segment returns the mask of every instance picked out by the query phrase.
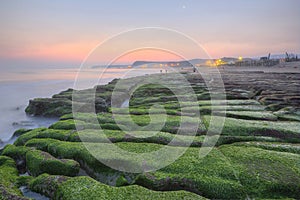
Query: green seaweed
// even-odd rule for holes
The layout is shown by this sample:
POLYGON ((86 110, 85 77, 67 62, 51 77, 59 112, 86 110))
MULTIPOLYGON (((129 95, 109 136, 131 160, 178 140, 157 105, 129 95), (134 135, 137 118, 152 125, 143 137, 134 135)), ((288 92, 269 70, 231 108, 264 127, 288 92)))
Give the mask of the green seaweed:
POLYGON ((50 176, 45 174, 40 176, 31 182, 31 189, 38 192, 42 193, 54 199, 78 200, 89 199, 105 199, 109 200, 122 199, 173 199, 206 199, 202 197, 185 191, 165 192, 158 192, 149 190, 139 186, 113 187, 105 185, 94 180, 88 177, 79 177, 71 178, 59 176, 50 176))
POLYGON ((16 182, 17 182, 18 174, 18 170, 16 169, 16 165, 14 160, 13 159, 6 156, 0 156, 0 198, 1 200, 20 199, 28 199, 24 197, 23 196, 21 192, 18 188, 16 182))
MULTIPOLYGON (((224 125, 222 131, 222 135, 241 136, 255 135, 268 136, 278 137, 282 139, 294 139, 299 142, 300 134, 300 123, 296 122, 286 122, 276 121, 248 120, 238 119, 226 117, 224 125), (271 132, 274 131, 274 133, 271 132)), ((214 124, 210 124, 211 116, 204 116, 204 122, 206 126, 212 126, 219 127, 223 125, 220 123, 214 124)), ((219 116, 214 116, 215 121, 222 122, 222 118, 219 116)))
POLYGON ((73 160, 61 159, 57 159, 50 155, 49 153, 37 150, 31 150, 33 151, 28 151, 26 154, 26 160, 27 166, 29 173, 33 175, 33 176, 37 176, 43 173, 47 173, 55 175, 59 174, 69 176, 76 176, 79 172, 79 167, 80 167, 79 163, 73 160))
POLYGON ((300 195, 300 155, 289 153, 265 150, 260 148, 226 145, 222 146, 219 150, 230 160, 238 174, 241 184, 245 187, 247 192, 250 197, 271 198, 298 198, 300 195))

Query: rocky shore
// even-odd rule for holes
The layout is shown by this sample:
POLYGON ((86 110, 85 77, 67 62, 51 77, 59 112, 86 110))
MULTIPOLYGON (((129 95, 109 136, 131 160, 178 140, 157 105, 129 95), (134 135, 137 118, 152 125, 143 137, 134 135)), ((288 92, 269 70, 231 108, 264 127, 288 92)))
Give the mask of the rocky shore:
MULTIPOLYGON (((116 84, 129 85, 134 88, 136 83, 146 78, 139 77, 122 80, 114 80, 108 84, 85 90, 77 91, 70 89, 55 95, 51 98, 42 98, 30 100, 26 112, 31 115, 60 117, 60 120, 49 127, 30 130, 20 130, 16 133, 20 135, 13 145, 7 145, 0 153, 0 199, 26 199, 18 189, 22 186, 53 199, 247 199, 284 199, 288 198, 297 199, 300 195, 300 78, 299 73, 291 72, 238 71, 221 69, 221 74, 226 92, 226 101, 217 98, 219 94, 213 94, 215 99, 211 102, 211 94, 205 83, 205 78, 195 73, 183 74, 196 95, 196 102, 178 102, 178 97, 170 89, 157 84, 149 84, 138 88, 130 98, 129 107, 132 121, 141 126, 147 126, 150 122, 149 113, 157 119, 161 119, 164 113, 159 109, 153 109, 153 105, 158 104, 163 106, 167 115, 165 123, 160 131, 154 135, 150 131, 142 130, 138 133, 146 137, 135 137, 124 132, 122 127, 130 127, 129 118, 124 114, 126 108, 111 107, 111 97, 116 84), (105 143, 105 137, 111 141, 105 145, 115 145, 127 151, 141 153, 158 150, 173 140, 171 148, 175 151, 190 146, 184 154, 173 163, 161 169, 142 173, 123 172, 106 166, 93 156, 85 147, 82 141, 92 144, 105 143), (206 135, 209 128, 212 111, 216 119, 226 116, 222 132, 216 144, 207 156, 199 159, 199 149, 206 140, 206 135), (81 108, 86 108, 88 100, 95 101, 97 124, 91 119, 96 115, 85 111, 91 109, 84 109, 73 117, 72 110, 73 92, 80 94, 85 98, 76 98, 74 104, 81 108), (200 109, 200 121, 195 136, 189 135, 189 129, 178 132, 183 122, 187 124, 193 122, 197 116, 193 113, 200 109), (97 130, 99 123, 104 133, 100 136, 97 130), (95 91, 95 95, 89 96, 91 91, 95 91), (29 176, 19 176, 27 172, 29 176), (118 123, 114 120, 118 117, 118 123), (192 138, 192 143, 188 142, 192 138)), ((169 74, 147 75, 147 78, 164 79, 176 89, 187 90, 176 82, 176 76, 169 74)), ((103 151, 100 158, 106 161, 127 162, 129 158, 111 155, 103 151)), ((127 99, 121 95, 116 104, 120 105, 127 99)), ((212 134, 209 138, 216 137, 212 134)))

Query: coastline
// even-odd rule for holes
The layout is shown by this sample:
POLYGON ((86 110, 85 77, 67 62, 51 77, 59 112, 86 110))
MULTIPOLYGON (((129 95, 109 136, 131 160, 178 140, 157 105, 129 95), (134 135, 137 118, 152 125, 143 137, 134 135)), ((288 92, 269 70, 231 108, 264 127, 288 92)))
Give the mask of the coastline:
MULTIPOLYGON (((6 144, 12 144, 17 138, 13 133, 17 130, 21 128, 27 128, 32 129, 40 127, 47 127, 60 119, 55 116, 38 116, 30 115, 26 114, 25 120, 17 121, 15 120, 10 123, 14 126, 14 131, 11 131, 11 135, 9 138, 3 139, 0 138, 0 149, 3 149, 6 144)), ((248 67, 244 66, 236 67, 228 67, 230 66, 220 67, 219 69, 221 73, 226 71, 231 72, 249 72, 280 73, 300 73, 300 67, 299 62, 295 62, 291 63, 285 63, 270 67, 248 67)), ((62 85, 55 88, 58 89, 52 89, 52 91, 48 92, 46 96, 52 97, 58 91, 63 92, 67 88, 71 87, 73 81, 68 82, 70 83, 64 82, 67 80, 53 80, 53 84, 62 83, 62 85)), ((21 110, 25 115, 25 105, 21 106, 17 106, 15 110, 21 110)), ((110 78, 103 82, 102 85, 106 84, 114 78, 110 78)), ((1 83, 7 84, 15 82, 10 81, 6 81, 1 83)), ((38 80, 33 80, 37 84, 42 83, 38 80)), ((41 94, 35 96, 45 96, 46 95, 41 94)), ((209 66, 205 71, 210 70, 209 66)), ((25 81, 29 83, 33 81, 27 81, 25 81)), ((27 99, 31 99, 34 97, 30 97, 27 99)), ((136 76, 143 75, 142 73, 136 76)), ((20 84, 23 84, 21 80, 20 84)), ((157 71, 159 69, 154 69, 157 71)), ((29 105, 27 103, 26 107, 29 105)))
MULTIPOLYGON (((65 102, 72 98, 72 90, 66 90, 54 95, 50 98, 42 98, 31 100, 28 111, 33 114, 44 115, 53 114, 61 118, 48 128, 42 128, 21 132, 14 144, 6 146, 2 152, 2 156, 15 159, 19 173, 29 172, 28 181, 21 184, 33 191, 53 198, 58 190, 50 191, 48 184, 57 184, 60 190, 66 190, 60 194, 66 197, 75 198, 70 190, 77 190, 87 183, 93 184, 100 190, 111 191, 116 198, 126 195, 121 188, 128 190, 139 191, 138 187, 142 186, 146 188, 139 195, 143 196, 148 193, 155 196, 152 192, 165 191, 166 199, 177 196, 188 196, 192 199, 217 198, 227 198, 244 199, 250 192, 252 197, 269 198, 278 195, 288 198, 292 198, 299 194, 290 192, 290 188, 295 192, 298 187, 296 178, 293 182, 282 179, 292 170, 295 177, 300 176, 290 165, 285 165, 286 169, 279 172, 283 173, 273 182, 267 184, 264 177, 256 180, 256 174, 252 174, 253 168, 246 163, 248 159, 257 160, 256 155, 260 156, 261 162, 257 163, 257 173, 264 173, 261 169, 268 170, 267 181, 269 176, 274 177, 282 163, 292 162, 293 167, 298 157, 300 140, 300 114, 296 87, 286 91, 286 85, 299 85, 298 73, 290 72, 267 71, 252 69, 251 73, 239 70, 225 70, 220 69, 227 93, 227 100, 211 102, 202 78, 192 73, 183 74, 192 86, 197 95, 197 102, 183 102, 183 108, 176 101, 176 97, 165 88, 154 84, 147 85, 137 90, 128 103, 134 121, 140 125, 145 126, 149 123, 149 108, 156 103, 163 104, 166 110, 167 118, 166 123, 156 135, 152 135, 151 130, 143 130, 138 133, 148 137, 135 137, 127 134, 120 127, 124 126, 130 128, 129 119, 124 113, 126 98, 119 102, 120 107, 114 109, 116 115, 120 117, 120 124, 116 124, 112 115, 109 102, 114 86, 120 81, 123 86, 134 85, 141 80, 148 79, 160 80, 165 79, 174 87, 179 88, 184 86, 178 84, 174 75, 170 73, 156 74, 112 81, 105 85, 100 85, 95 87, 98 104, 97 119, 111 143, 101 146, 117 145, 128 151, 146 152, 160 148, 172 142, 179 127, 181 117, 192 125, 195 116, 191 114, 199 107, 201 115, 201 122, 186 154, 165 168, 138 174, 123 172, 103 165, 84 148, 82 142, 86 142, 92 145, 102 144, 105 140, 96 130, 97 126, 89 113, 80 113, 74 116, 65 102), (225 124, 220 137, 209 155, 201 160, 198 152, 205 141, 205 135, 209 127, 211 110, 216 109, 216 117, 219 121, 224 114, 224 107, 226 117, 225 124), (284 192, 275 192, 271 189, 278 184, 278 180, 284 192), (239 177, 235 176, 232 166, 236 169, 242 166, 239 177), (222 161, 229 158, 234 161, 228 163, 222 161), (80 128, 76 130, 76 121, 80 123, 80 128), (282 91, 286 92, 281 102, 282 91), (259 188, 266 188, 261 192, 257 192, 259 188), (51 168, 46 167, 43 163, 47 163, 51 168), (180 190, 175 195, 174 190, 180 190), (285 153, 285 157, 279 156, 285 153), (212 184, 211 179, 216 180, 212 184), (57 178, 61 181, 56 182, 57 178)), ((182 131, 171 146, 174 152, 186 146, 192 136, 183 133, 190 133, 190 128, 182 131)), ((120 162, 132 162, 131 158, 126 156, 118 156, 101 150, 100 158, 106 160, 120 160, 120 162)), ((160 120, 163 113, 158 109, 153 109, 151 115, 160 120)), ((94 198, 93 193, 88 190, 79 194, 94 198)), ((86 90, 77 91, 84 94, 86 90)), ((209 67, 204 73, 209 73, 209 67)))
MULTIPOLYGON (((20 128, 31 129, 49 126, 59 119, 57 116, 36 116, 25 113, 25 109, 28 105, 30 99, 39 98, 51 97, 58 92, 66 90, 74 86, 74 78, 78 70, 66 68, 58 70, 64 74, 69 74, 67 79, 63 79, 56 76, 58 68, 49 70, 50 75, 46 78, 50 80, 42 80, 40 75, 46 75, 47 70, 38 70, 32 78, 26 72, 27 77, 20 78, 18 73, 13 74, 14 79, 0 82, 0 92, 2 93, 0 110, 2 113, 0 120, 1 121, 0 150, 7 144, 12 144, 17 138, 12 134, 20 128)), ((88 87, 91 74, 94 74, 92 79, 97 78, 97 69, 91 69, 86 76, 86 87, 88 87)), ((116 78, 122 75, 119 71, 119 69, 109 69, 108 73, 115 74, 116 78)), ((158 70, 144 70, 138 70, 137 75, 142 75, 146 73, 152 73, 156 71, 158 74, 158 70)), ((111 75, 107 78, 103 78, 100 84, 104 85, 115 78, 114 77, 110 77, 111 75)), ((129 69, 122 69, 122 71, 128 72, 129 69)))

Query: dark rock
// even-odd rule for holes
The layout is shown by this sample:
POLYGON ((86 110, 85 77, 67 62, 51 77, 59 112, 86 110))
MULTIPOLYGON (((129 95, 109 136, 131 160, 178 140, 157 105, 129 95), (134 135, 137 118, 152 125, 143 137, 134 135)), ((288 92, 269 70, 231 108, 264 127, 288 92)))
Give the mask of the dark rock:
POLYGON ((25 113, 31 114, 37 116, 61 116, 65 114, 71 113, 72 109, 72 104, 71 100, 67 99, 59 98, 39 98, 37 99, 31 100, 30 99, 29 104, 25 111, 27 112, 25 113))

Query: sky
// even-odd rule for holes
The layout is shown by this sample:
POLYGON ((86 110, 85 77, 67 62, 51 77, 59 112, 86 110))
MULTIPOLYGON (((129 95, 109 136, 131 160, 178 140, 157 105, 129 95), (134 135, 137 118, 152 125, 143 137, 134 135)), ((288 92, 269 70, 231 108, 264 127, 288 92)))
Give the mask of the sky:
MULTIPOLYGON (((13 68, 35 66, 39 67, 62 66, 78 66, 98 44, 121 32, 137 28, 148 27, 161 27, 178 31, 194 39, 205 49, 209 56, 215 58, 227 56, 237 56, 252 57, 265 55, 270 52, 276 54, 288 52, 300 53, 300 0, 294 0, 169 0, 121 0, 99 1, 59 0, 0 0, 0 67, 9 67, 13 68)), ((185 48, 171 36, 168 42, 174 44, 174 48, 185 48)), ((196 58, 200 56, 195 52, 189 51, 187 57, 196 58)), ((120 62, 132 62, 124 59, 120 62)), ((109 56, 110 49, 105 55, 109 56)), ((135 56, 128 56, 133 60, 135 56)))

